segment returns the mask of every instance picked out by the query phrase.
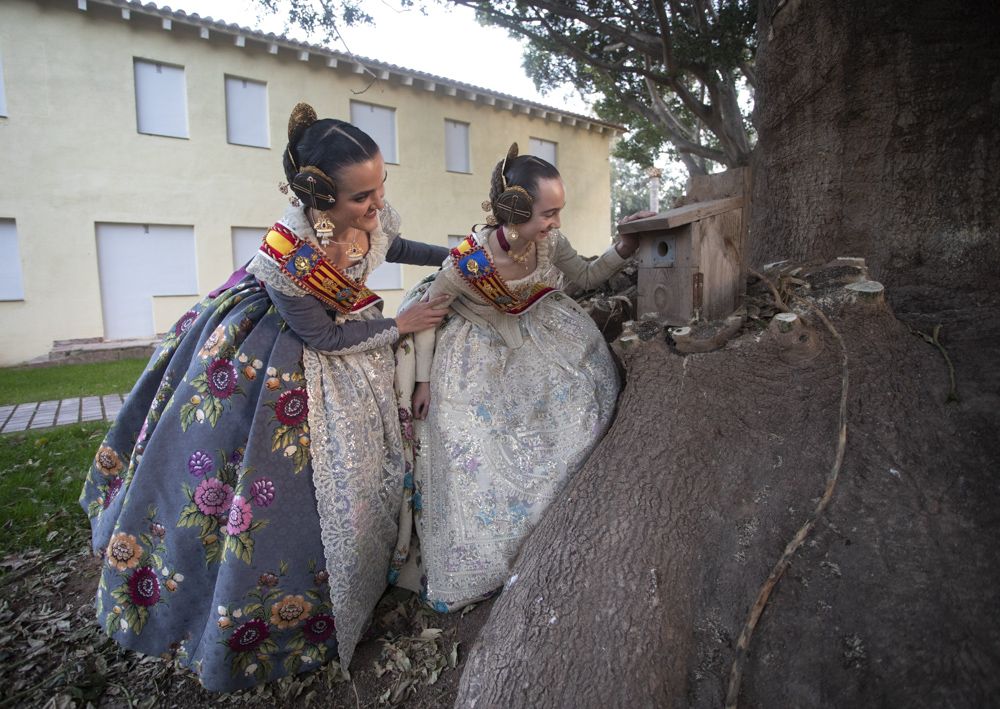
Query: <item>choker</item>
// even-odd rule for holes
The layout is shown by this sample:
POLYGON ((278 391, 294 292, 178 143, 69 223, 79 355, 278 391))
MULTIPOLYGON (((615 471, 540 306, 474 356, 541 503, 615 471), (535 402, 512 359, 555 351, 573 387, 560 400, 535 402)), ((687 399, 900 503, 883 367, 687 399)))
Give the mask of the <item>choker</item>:
POLYGON ((500 247, 514 261, 527 268, 527 260, 531 252, 533 242, 529 244, 522 254, 517 254, 511 253, 511 246, 504 234, 503 226, 499 226, 496 231, 497 240, 500 247))

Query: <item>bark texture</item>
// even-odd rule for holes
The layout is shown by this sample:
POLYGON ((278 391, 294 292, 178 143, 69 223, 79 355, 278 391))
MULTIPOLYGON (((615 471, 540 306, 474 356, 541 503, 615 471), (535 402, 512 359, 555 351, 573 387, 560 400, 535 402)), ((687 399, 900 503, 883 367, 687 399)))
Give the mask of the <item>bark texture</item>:
MULTIPOLYGON (((655 341, 625 355, 628 380, 614 427, 527 543, 468 660, 456 705, 481 707, 722 706, 737 640, 755 596, 788 540, 811 513, 835 456, 842 377, 840 348, 813 317, 802 339, 784 340, 770 331, 745 334, 718 352, 681 356, 655 341)), ((847 453, 833 502, 770 599, 750 647, 740 704, 749 707, 796 706, 986 706, 1000 689, 999 567, 997 563, 998 421, 946 402, 949 375, 940 352, 912 334, 886 307, 830 306, 832 320, 846 342, 850 376, 847 453)))
POLYGON ((965 283, 995 287, 1000 279, 1000 148, 1000 42, 1000 6, 993 0, 967 0, 941 3, 936 0, 840 1, 760 0, 756 125, 759 139, 756 151, 751 263, 847 255, 865 257, 874 276, 890 286, 915 283, 964 287, 965 283))

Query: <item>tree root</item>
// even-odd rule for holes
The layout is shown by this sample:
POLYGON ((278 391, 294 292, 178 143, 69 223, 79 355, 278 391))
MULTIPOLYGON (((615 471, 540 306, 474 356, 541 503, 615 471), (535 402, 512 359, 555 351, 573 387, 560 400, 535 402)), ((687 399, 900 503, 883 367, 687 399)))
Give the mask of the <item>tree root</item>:
POLYGON ((942 325, 938 324, 933 327, 932 333, 930 335, 920 330, 908 325, 910 332, 921 337, 926 342, 935 346, 941 353, 948 367, 950 388, 946 399, 946 403, 955 402, 959 401, 957 390, 955 371, 953 364, 946 350, 940 341, 939 336, 942 329, 942 325))
MULTIPOLYGON (((847 408, 849 379, 847 350, 844 341, 825 314, 815 305, 806 303, 808 307, 814 311, 840 345, 842 353, 842 387, 839 411, 838 443, 834 462, 828 475, 824 492, 811 517, 793 536, 762 586, 750 611, 749 617, 741 632, 737 643, 736 654, 731 670, 725 705, 726 709, 737 709, 743 671, 753 633, 774 588, 790 564, 792 556, 802 544, 815 526, 831 499, 841 470, 846 448, 847 432, 847 408)), ((778 304, 782 302, 768 280, 778 304)), ((763 276, 755 273, 758 277, 766 281, 763 276)))

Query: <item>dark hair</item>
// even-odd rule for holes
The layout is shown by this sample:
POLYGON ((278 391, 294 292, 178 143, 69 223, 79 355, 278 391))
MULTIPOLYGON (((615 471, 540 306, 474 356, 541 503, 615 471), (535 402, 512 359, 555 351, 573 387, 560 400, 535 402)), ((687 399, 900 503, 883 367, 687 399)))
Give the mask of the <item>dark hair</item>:
MULTIPOLYGON (((555 166, 541 158, 533 155, 523 155, 507 159, 503 175, 506 179, 507 189, 517 186, 526 190, 533 200, 538 199, 538 182, 542 179, 559 179, 561 175, 555 166)), ((499 224, 509 223, 510 219, 505 216, 506 210, 497 208, 498 197, 505 192, 500 170, 505 166, 502 159, 496 164, 491 177, 489 197, 494 206, 494 213, 499 224)))
POLYGON ((283 156, 283 165, 286 178, 294 192, 306 206, 321 210, 330 209, 337 195, 336 175, 346 167, 373 159, 379 152, 378 146, 370 136, 352 124, 336 119, 322 119, 314 122, 310 125, 298 127, 291 132, 289 142, 283 156))

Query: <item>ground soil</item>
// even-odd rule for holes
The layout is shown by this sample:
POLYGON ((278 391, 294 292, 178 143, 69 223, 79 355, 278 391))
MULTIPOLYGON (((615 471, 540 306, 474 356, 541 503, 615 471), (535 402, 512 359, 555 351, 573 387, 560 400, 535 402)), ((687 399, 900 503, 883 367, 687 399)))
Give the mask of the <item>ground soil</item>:
MULTIPOLYGON (((349 681, 332 665, 319 672, 286 679, 247 691, 223 695, 207 693, 190 673, 174 668, 170 662, 121 650, 104 636, 93 620, 93 597, 98 579, 100 562, 89 554, 79 534, 74 548, 51 556, 24 559, 26 563, 0 579, 0 614, 4 627, 0 648, 0 686, 5 687, 0 706, 64 707, 90 705, 101 707, 202 707, 232 705, 255 707, 365 707, 398 706, 426 709, 452 706, 467 652, 487 617, 492 602, 482 603, 466 613, 443 616, 421 609, 409 592, 395 591, 386 595, 375 614, 375 623, 367 638, 357 648, 349 681), (432 684, 420 665, 441 665, 445 654, 457 643, 457 667, 443 669, 432 684), (426 628, 441 629, 438 642, 415 641, 426 628), (412 669, 404 672, 396 661, 404 654, 412 669), (393 691, 405 681, 407 687, 394 696, 393 691)), ((8 559, 14 565, 23 559, 8 559)))

